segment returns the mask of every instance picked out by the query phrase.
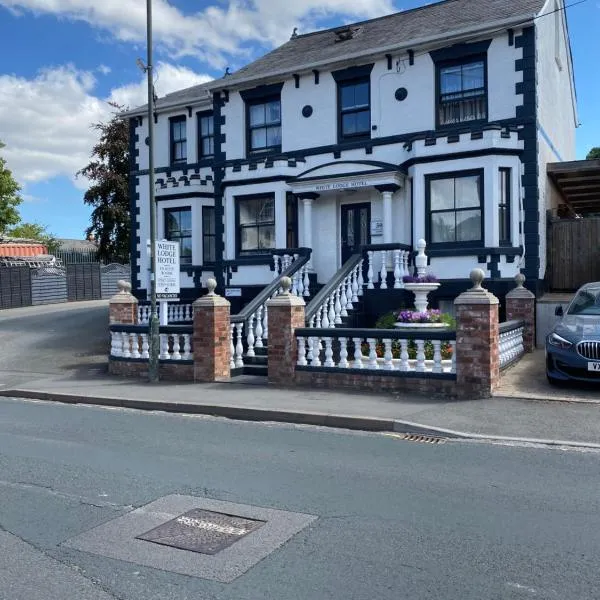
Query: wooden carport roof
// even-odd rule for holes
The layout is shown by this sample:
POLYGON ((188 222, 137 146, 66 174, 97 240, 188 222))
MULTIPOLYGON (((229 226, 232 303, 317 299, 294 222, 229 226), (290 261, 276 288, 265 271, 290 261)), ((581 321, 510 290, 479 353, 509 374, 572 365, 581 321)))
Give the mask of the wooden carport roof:
POLYGON ((582 160, 566 162, 551 163, 546 166, 548 175, 557 187, 566 203, 578 214, 595 213, 600 213, 600 160, 582 160))

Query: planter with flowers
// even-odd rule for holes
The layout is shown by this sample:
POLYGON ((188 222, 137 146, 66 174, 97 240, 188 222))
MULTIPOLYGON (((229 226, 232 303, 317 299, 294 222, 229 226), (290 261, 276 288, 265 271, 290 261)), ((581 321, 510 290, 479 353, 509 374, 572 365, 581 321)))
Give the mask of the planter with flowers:
POLYGON ((426 314, 428 306, 428 297, 429 293, 439 288, 440 284, 436 276, 429 274, 425 275, 415 276, 407 276, 403 277, 404 287, 407 290, 413 292, 415 299, 415 307, 417 312, 426 314))
POLYGON ((393 314, 396 318, 395 327, 409 329, 445 329, 451 327, 451 318, 447 315, 443 314, 438 310, 426 310, 422 311, 414 310, 399 310, 393 314))

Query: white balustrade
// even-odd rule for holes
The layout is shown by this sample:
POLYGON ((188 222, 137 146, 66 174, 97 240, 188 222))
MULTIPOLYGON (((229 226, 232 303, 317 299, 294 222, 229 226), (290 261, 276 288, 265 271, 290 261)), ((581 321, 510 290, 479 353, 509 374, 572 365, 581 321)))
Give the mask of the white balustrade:
POLYGON ((524 326, 518 326, 514 328, 500 333, 499 340, 500 368, 503 368, 517 359, 524 354, 524 344, 523 340, 524 330, 524 326))
MULTIPOLYGON (((168 323, 176 323, 189 322, 193 320, 193 308, 191 304, 167 304, 167 315, 168 323)), ((138 324, 142 325, 149 323, 151 314, 151 306, 146 304, 138 306, 138 324)), ((157 316, 160 317, 160 304, 156 304, 157 316)))
MULTIPOLYGON (((136 360, 149 360, 149 336, 147 332, 129 332, 111 331, 111 344, 110 355, 113 357, 136 360)), ((192 343, 192 333, 190 329, 190 333, 159 333, 159 358, 162 360, 170 360, 174 361, 185 360, 193 360, 192 343)))
POLYGON ((376 330, 372 330, 370 337, 331 337, 322 329, 318 329, 313 336, 297 336, 297 344, 298 352, 297 365, 307 368, 312 367, 322 367, 343 369, 378 370, 390 372, 422 373, 425 378, 429 374, 456 374, 455 340, 442 340, 396 339, 376 337, 382 335, 376 330), (321 340, 324 352, 318 347, 321 340))

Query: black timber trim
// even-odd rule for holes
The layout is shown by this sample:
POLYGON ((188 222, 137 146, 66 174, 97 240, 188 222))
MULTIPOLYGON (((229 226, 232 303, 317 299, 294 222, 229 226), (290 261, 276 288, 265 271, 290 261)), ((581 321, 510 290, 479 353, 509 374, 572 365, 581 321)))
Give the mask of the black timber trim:
POLYGON ((522 35, 515 37, 515 48, 523 48, 523 58, 515 62, 515 71, 523 71, 523 105, 516 108, 517 118, 523 121, 524 125, 518 135, 524 142, 524 148, 521 159, 523 164, 523 176, 522 183, 524 192, 523 203, 524 215, 525 261, 524 273, 528 282, 539 280, 540 258, 539 202, 539 182, 537 120, 536 82, 537 76, 536 57, 535 28, 532 26, 522 29, 522 35))
MULTIPOLYGON (((333 165, 338 166, 344 164, 362 165, 367 166, 378 167, 378 171, 374 170, 373 173, 379 173, 381 170, 394 171, 398 170, 398 166, 394 164, 379 161, 363 160, 342 160, 344 161, 339 161, 324 163, 309 169, 299 174, 296 178, 299 182, 303 178, 311 173, 333 165)), ((336 177, 336 175, 328 175, 325 177, 336 177)), ((354 173, 347 173, 350 176, 354 173)))
POLYGON ((483 54, 487 52, 492 41, 492 38, 473 43, 461 43, 429 52, 432 59, 435 63, 443 61, 451 61, 455 60, 466 59, 471 56, 483 54))
POLYGON ((432 248, 427 250, 427 257, 433 258, 467 256, 505 256, 510 257, 521 256, 523 253, 523 247, 482 247, 456 248, 448 248, 444 249, 440 248, 432 248))
POLYGON ((223 259, 225 252, 225 242, 224 237, 225 233, 224 218, 223 185, 223 181, 225 173, 225 169, 222 165, 225 163, 226 155, 222 148, 222 131, 223 125, 222 110, 224 103, 219 92, 213 92, 213 99, 214 133, 214 153, 215 164, 213 168, 213 181, 215 216, 215 254, 214 275, 218 287, 222 289, 225 287, 225 280, 223 266, 223 259))
POLYGON ((139 199, 139 193, 136 188, 140 181, 136 175, 139 169, 138 158, 138 152, 136 152, 136 142, 139 141, 139 135, 135 132, 139 121, 136 117, 129 119, 129 162, 128 189, 130 209, 130 222, 129 245, 131 272, 131 277, 132 291, 135 292, 141 287, 141 282, 139 278, 140 266, 137 256, 137 248, 136 241, 138 238, 138 226, 139 228, 137 206, 139 199))
POLYGON ((221 185, 222 189, 224 189, 228 187, 232 187, 248 185, 260 183, 264 183, 281 182, 281 181, 288 182, 294 179, 294 176, 279 175, 277 176, 267 177, 253 178, 249 178, 241 180, 223 181, 221 185))
POLYGON ((214 193, 206 192, 186 192, 184 193, 164 194, 155 196, 156 203, 157 202, 169 200, 189 199, 198 198, 214 198, 214 193))
POLYGON ((331 73, 335 81, 338 82, 361 78, 370 77, 374 64, 375 63, 365 64, 366 65, 357 66, 335 71, 331 73))
POLYGON ((430 163, 435 162, 442 162, 452 160, 456 160, 479 157, 494 155, 515 156, 521 155, 523 151, 519 149, 502 148, 492 147, 487 149, 460 152, 454 153, 447 153, 436 155, 411 158, 402 163, 399 167, 401 170, 405 170, 416 164, 430 163))
POLYGON ((280 95, 284 84, 285 83, 281 82, 275 84, 263 85, 250 89, 243 90, 239 92, 244 102, 259 100, 263 98, 280 95))

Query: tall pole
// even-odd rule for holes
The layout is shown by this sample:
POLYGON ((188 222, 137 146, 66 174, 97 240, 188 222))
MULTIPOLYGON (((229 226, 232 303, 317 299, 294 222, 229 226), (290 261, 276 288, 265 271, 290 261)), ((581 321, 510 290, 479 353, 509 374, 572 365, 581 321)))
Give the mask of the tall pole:
POLYGON ((156 216, 153 143, 154 139, 153 105, 154 103, 152 37, 152 0, 147 0, 147 63, 146 68, 148 92, 148 169, 150 216, 150 260, 151 264, 150 271, 151 313, 149 324, 149 381, 154 383, 159 381, 159 320, 157 312, 156 289, 156 255, 155 251, 156 241, 156 216))

